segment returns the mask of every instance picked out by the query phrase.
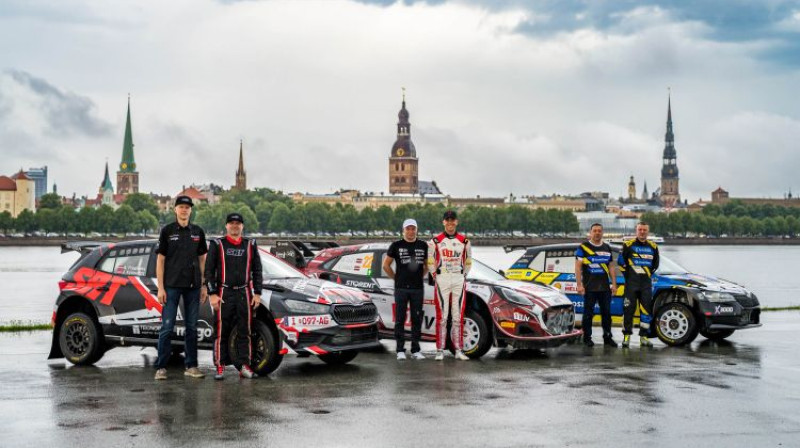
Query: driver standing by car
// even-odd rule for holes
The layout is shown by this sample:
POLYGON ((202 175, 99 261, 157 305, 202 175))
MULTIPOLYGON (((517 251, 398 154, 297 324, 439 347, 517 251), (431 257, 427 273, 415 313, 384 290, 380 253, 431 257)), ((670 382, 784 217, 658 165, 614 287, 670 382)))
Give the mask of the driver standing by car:
POLYGON ((592 326, 595 302, 599 305, 602 323, 604 346, 617 347, 617 343, 613 340, 611 331, 612 321, 610 308, 611 297, 617 293, 616 274, 616 265, 613 259, 611 247, 603 241, 603 228, 601 224, 595 223, 590 226, 589 239, 579 245, 576 251, 575 271, 578 294, 584 297, 584 308, 582 318, 582 327, 584 344, 588 347, 594 346, 592 339, 592 326))
POLYGON ((224 379, 224 370, 226 365, 233 363, 242 378, 251 379, 257 377, 250 365, 252 361, 251 327, 252 319, 252 311, 258 308, 262 291, 263 277, 261 261, 256 241, 243 237, 244 219, 240 213, 230 213, 226 219, 226 237, 211 241, 205 269, 211 305, 215 312, 215 340, 213 352, 216 369, 215 379, 220 380, 224 379), (237 347, 236 359, 231 360, 229 350, 229 337, 234 325, 237 329, 236 347, 237 347))
POLYGON ((417 239, 417 222, 413 219, 406 219, 403 223, 403 239, 394 242, 390 245, 382 266, 388 277, 394 279, 394 293, 396 309, 394 332, 397 346, 396 351, 398 360, 405 360, 405 326, 407 310, 410 304, 411 326, 411 348, 412 358, 417 360, 426 359, 420 350, 420 338, 423 315, 424 285, 424 279, 427 272, 428 244, 417 239), (394 262, 396 266, 396 273, 390 265, 394 262))
POLYGON ((200 304, 205 303, 207 296, 205 287, 201 287, 207 249, 205 234, 202 228, 189 222, 193 205, 190 197, 182 195, 176 198, 174 210, 176 215, 176 221, 163 227, 160 234, 157 252, 156 272, 158 287, 157 298, 162 307, 162 324, 159 334, 155 380, 167 380, 166 365, 171 355, 171 336, 174 328, 181 296, 184 303, 185 349, 185 376, 202 379, 205 375, 198 369, 197 352, 197 325, 200 304))
POLYGON ((472 265, 471 250, 471 243, 465 236, 457 232, 458 221, 456 212, 448 209, 443 216, 444 232, 435 237, 430 241, 428 251, 428 268, 434 278, 435 286, 434 299, 436 307, 436 339, 437 349, 436 360, 443 360, 448 316, 452 318, 451 340, 455 349, 455 357, 459 360, 466 360, 470 359, 463 353, 463 318, 466 301, 465 295, 466 291, 465 285, 466 277, 472 265))
POLYGON ((659 267, 659 250, 656 244, 648 239, 649 233, 649 225, 644 222, 639 222, 636 227, 636 238, 623 243, 623 247, 618 262, 624 272, 625 280, 625 291, 623 329, 623 348, 629 348, 633 324, 633 317, 637 307, 640 313, 640 347, 653 347, 648 337, 652 316, 653 307, 652 292, 652 275, 659 267))

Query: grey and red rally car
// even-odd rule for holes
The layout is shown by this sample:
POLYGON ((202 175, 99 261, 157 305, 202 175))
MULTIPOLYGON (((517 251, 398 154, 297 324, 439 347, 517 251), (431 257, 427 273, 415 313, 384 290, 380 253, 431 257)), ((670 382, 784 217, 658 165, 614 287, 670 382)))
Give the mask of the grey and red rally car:
MULTIPOLYGON (((489 351, 492 346, 523 348, 540 348, 555 347, 579 338, 582 332, 574 328, 575 315, 572 302, 554 287, 510 280, 479 261, 473 259, 473 265, 467 277, 466 291, 467 299, 463 328, 464 352, 469 358, 479 358, 489 351)), ((380 336, 393 339, 395 323, 394 282, 380 269, 390 244, 386 243, 364 244, 338 247, 334 244, 307 243, 296 241, 278 241, 273 249, 277 256, 300 265, 307 274, 357 288, 369 294, 377 307, 380 318, 380 336)), ((423 311, 422 340, 435 342, 435 306, 432 286, 428 283, 425 287, 423 311)), ((410 337, 410 317, 402 324, 410 337)))
MULTIPOLYGON (((52 321, 54 326, 50 359, 64 357, 73 364, 86 365, 96 363, 107 350, 119 346, 156 346, 161 322, 161 305, 156 299, 157 285, 155 277, 156 239, 113 244, 90 242, 62 244, 62 253, 75 250, 81 254, 59 283, 60 293, 56 301, 52 321)), ((355 358, 359 350, 379 345, 377 309, 368 295, 357 289, 310 277, 261 249, 264 282, 261 305, 253 317, 253 370, 260 374, 268 374, 277 368, 286 354, 294 353, 300 356, 316 355, 328 364, 343 364, 355 358)), ((210 302, 201 305, 198 326, 198 348, 213 349, 213 315, 210 302)), ((182 349, 184 331, 183 312, 180 308, 172 342, 178 351, 182 349)), ((236 350, 234 333, 231 338, 231 354, 236 350)))

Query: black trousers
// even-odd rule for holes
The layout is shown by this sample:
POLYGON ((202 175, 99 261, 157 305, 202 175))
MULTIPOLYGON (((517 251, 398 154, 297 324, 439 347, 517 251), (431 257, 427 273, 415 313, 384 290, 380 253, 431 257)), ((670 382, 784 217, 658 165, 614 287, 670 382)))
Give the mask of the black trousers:
POLYGON ((640 336, 648 336, 650 332, 650 325, 652 318, 653 301, 652 296, 652 285, 630 285, 626 283, 625 288, 623 330, 623 334, 628 335, 632 334, 633 324, 633 317, 637 308, 640 313, 640 336))
POLYGON ((592 335, 592 322, 594 315, 594 309, 595 303, 599 305, 602 324, 603 334, 603 338, 610 338, 612 322, 610 307, 611 297, 611 293, 609 289, 602 291, 586 291, 584 295, 584 308, 582 316, 582 328, 584 341, 590 339, 592 335))
POLYGON ((228 289, 223 289, 220 294, 223 301, 218 312, 215 312, 215 327, 216 337, 214 347, 214 365, 223 366, 233 364, 238 368, 245 364, 249 365, 251 361, 251 336, 252 310, 249 291, 245 289, 236 290, 228 289), (233 327, 237 327, 236 348, 236 354, 232 358, 229 348, 230 337, 233 327))
POLYGON ((396 289, 394 294, 396 307, 396 316, 394 330, 395 337, 397 344, 397 352, 401 352, 405 350, 405 322, 407 317, 408 307, 410 303, 411 335, 411 352, 415 353, 420 351, 420 345, 419 345, 423 315, 422 307, 423 305, 424 289, 396 289))

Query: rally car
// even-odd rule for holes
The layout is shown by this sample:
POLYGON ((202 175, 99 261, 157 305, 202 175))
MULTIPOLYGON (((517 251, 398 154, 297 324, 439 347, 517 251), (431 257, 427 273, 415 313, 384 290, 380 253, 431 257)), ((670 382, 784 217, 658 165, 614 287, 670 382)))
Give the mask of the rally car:
MULTIPOLYGON (((725 280, 705 275, 691 273, 662 254, 660 258, 660 265, 653 277, 653 323, 650 329, 665 344, 673 346, 689 344, 700 334, 709 339, 720 340, 727 338, 736 330, 760 327, 760 304, 755 294, 741 286, 725 280)), ((583 297, 577 294, 577 286, 575 278, 575 253, 578 243, 529 247, 506 273, 506 278, 553 286, 566 294, 575 305, 576 313, 583 314, 583 297)), ((619 268, 616 273, 619 288, 616 296, 611 299, 611 317, 618 323, 623 319, 624 278, 619 268)), ((617 260, 622 246, 612 244, 613 260, 617 260)), ((517 246, 505 246, 507 252, 521 248, 517 246)), ((599 307, 595 306, 595 320, 599 320, 599 307)), ((634 320, 638 321, 638 312, 634 320)))
MULTIPOLYGON (((464 353, 471 358, 479 358, 489 351, 492 346, 522 348, 540 348, 555 347, 578 339, 582 332, 574 328, 575 316, 572 304, 567 297, 551 286, 506 280, 501 273, 474 259, 466 287, 467 302, 463 328, 464 353)), ((288 260, 301 263, 307 274, 357 288, 369 294, 377 307, 380 318, 379 332, 381 337, 394 338, 395 320, 394 283, 381 268, 389 243, 364 244, 339 247, 329 245, 309 258, 305 252, 309 245, 295 242, 277 242, 274 251, 288 260)), ((425 288, 421 337, 424 341, 435 341, 436 331, 433 287, 429 281, 425 288)), ((402 324, 410 337, 410 315, 402 324)))
MULTIPOLYGON (((59 283, 60 291, 52 317, 53 331, 50 359, 64 357, 73 364, 88 365, 97 362, 108 349, 118 346, 156 346, 161 325, 162 306, 157 300, 157 286, 155 274, 157 240, 116 243, 64 243, 61 252, 78 251, 81 255, 59 283)), ((343 364, 355 358, 359 350, 379 345, 377 308, 368 295, 357 289, 307 276, 293 267, 261 249, 264 282, 261 305, 254 315, 252 342, 253 346, 253 371, 263 375, 275 371, 286 354, 305 356, 315 355, 328 364, 343 364)), ((198 326, 198 348, 212 349, 214 340, 213 313, 209 302, 201 305, 198 326)), ((184 327, 181 306, 172 338, 177 351, 183 346, 184 327)), ((233 357, 237 351, 235 328, 230 338, 230 349, 233 357)))

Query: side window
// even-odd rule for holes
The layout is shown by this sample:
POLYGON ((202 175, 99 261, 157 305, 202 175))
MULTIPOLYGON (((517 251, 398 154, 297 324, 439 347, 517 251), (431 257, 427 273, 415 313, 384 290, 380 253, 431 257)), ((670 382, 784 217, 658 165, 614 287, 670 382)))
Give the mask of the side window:
POLYGON ((531 261, 528 267, 529 269, 540 272, 545 272, 545 263, 546 251, 539 251, 531 261))
POLYGON ((118 275, 125 275, 144 276, 147 272, 148 263, 152 250, 152 246, 136 246, 116 249, 111 250, 99 264, 98 269, 102 271, 118 275))
POLYGON ((357 275, 371 277, 373 270, 373 260, 374 256, 372 252, 349 254, 340 257, 331 269, 335 272, 352 275, 357 275))
POLYGON ((550 250, 546 251, 545 266, 544 272, 567 273, 574 274, 575 254, 575 250, 550 250))

